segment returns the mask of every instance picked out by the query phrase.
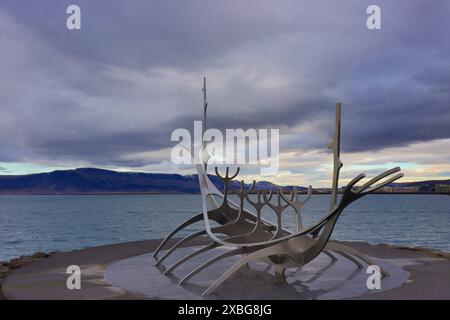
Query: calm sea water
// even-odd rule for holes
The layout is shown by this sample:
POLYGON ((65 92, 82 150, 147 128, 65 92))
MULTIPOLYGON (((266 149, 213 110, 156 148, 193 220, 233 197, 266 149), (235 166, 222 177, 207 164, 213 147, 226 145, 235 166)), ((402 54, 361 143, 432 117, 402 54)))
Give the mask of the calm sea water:
MULTIPOLYGON (((200 197, 196 195, 100 195, 78 196, 0 196, 0 260, 5 260, 25 254, 31 254, 38 251, 70 250, 105 244, 136 240, 161 238, 176 225, 200 210, 200 197)), ((340 218, 332 237, 336 239, 428 247, 450 251, 450 196, 440 195, 369 195, 352 204, 340 218)), ((304 223, 310 225, 326 212, 329 205, 329 196, 315 194, 304 209, 304 223)), ((287 212, 285 219, 286 224, 293 228, 295 220, 293 212, 287 212)), ((201 228, 201 223, 186 231, 191 231, 201 228)), ((265 218, 272 218, 271 212, 264 212, 265 218)))

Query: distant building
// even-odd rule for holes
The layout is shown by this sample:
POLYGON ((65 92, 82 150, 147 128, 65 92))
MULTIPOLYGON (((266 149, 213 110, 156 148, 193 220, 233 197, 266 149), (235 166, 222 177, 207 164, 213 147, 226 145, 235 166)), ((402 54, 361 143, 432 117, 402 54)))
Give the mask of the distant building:
POLYGON ((437 193, 450 193, 450 185, 439 184, 435 184, 434 186, 436 194, 437 193))
MULTIPOLYGON (((414 186, 404 186, 388 187, 384 187, 376 191, 378 193, 421 193, 419 192, 426 193, 443 193, 450 194, 450 185, 442 184, 435 184, 433 185, 429 184, 424 184, 426 185, 414 186)), ((355 187, 353 191, 357 191, 359 187, 355 187)))
POLYGON ((327 188, 316 188, 312 191, 314 191, 314 193, 322 194, 326 194, 331 193, 331 189, 327 188))
POLYGON ((419 186, 419 192, 435 192, 435 188, 434 185, 430 185, 427 184, 419 186))
POLYGON ((382 193, 392 193, 394 192, 394 188, 392 187, 382 187, 384 188, 380 188, 377 192, 382 193))
POLYGON ((413 193, 418 192, 418 187, 384 187, 376 191, 378 192, 381 193, 413 193))
POLYGON ((413 193, 418 192, 418 187, 412 186, 408 186, 410 187, 394 187, 392 192, 397 193, 413 193))

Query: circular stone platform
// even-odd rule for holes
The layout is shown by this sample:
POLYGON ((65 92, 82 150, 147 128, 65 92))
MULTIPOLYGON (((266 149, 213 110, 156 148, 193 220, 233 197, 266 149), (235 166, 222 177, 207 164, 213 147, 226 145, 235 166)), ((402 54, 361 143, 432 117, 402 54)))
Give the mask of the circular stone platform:
MULTIPOLYGON (((186 270, 176 269, 173 277, 166 277, 157 269, 152 266, 154 261, 151 255, 161 240, 144 240, 96 247, 56 254, 44 259, 33 262, 11 272, 2 284, 1 290, 6 299, 145 299, 154 298, 187 299, 200 299, 199 295, 210 282, 225 265, 219 265, 204 270, 183 286, 178 286, 176 281, 186 270), (81 267, 81 290, 69 290, 65 284, 69 275, 66 272, 67 267, 75 264, 81 267)), ((265 265, 251 264, 252 270, 243 269, 217 289, 216 293, 205 298, 210 299, 225 298, 233 294, 234 299, 266 298, 273 299, 329 299, 347 297, 354 299, 450 299, 450 255, 420 248, 397 248, 385 245, 372 245, 365 243, 338 242, 349 246, 373 258, 379 264, 387 269, 392 275, 382 281, 382 290, 374 290, 368 294, 365 282, 368 276, 365 269, 358 269, 351 263, 342 257, 335 263, 330 265, 330 259, 323 255, 297 272, 290 271, 287 278, 288 284, 281 283, 268 273, 260 272, 265 265), (252 283, 258 283, 256 288, 252 283)), ((205 242, 200 239, 192 244, 198 246, 205 242)), ((194 267, 194 262, 190 265, 185 265, 187 269, 194 267)), ((184 253, 194 248, 184 248, 184 253)), ((176 243, 176 239, 167 245, 176 243)), ((232 263, 229 259, 226 264, 232 263)))
MULTIPOLYGON (((374 259, 375 263, 388 272, 389 276, 381 278, 381 289, 368 290, 366 283, 369 276, 367 272, 367 265, 362 262, 363 266, 358 268, 356 264, 336 253, 332 253, 337 259, 333 261, 330 257, 322 253, 314 260, 302 268, 296 269, 287 269, 286 274, 286 282, 276 276, 267 264, 263 262, 255 262, 250 264, 250 269, 244 267, 209 295, 202 298, 201 294, 229 267, 238 260, 240 256, 229 258, 216 263, 199 273, 183 285, 178 285, 179 280, 200 264, 223 252, 223 250, 215 249, 201 255, 185 263, 168 276, 162 274, 164 266, 158 268, 153 266, 155 260, 150 253, 133 257, 116 262, 107 268, 105 275, 107 281, 113 285, 131 292, 139 293, 150 299, 179 299, 183 300, 192 299, 338 299, 356 297, 387 290, 400 286, 408 279, 408 272, 384 259, 374 259)), ((168 267, 174 262, 200 247, 189 247, 176 250, 163 264, 168 267)))

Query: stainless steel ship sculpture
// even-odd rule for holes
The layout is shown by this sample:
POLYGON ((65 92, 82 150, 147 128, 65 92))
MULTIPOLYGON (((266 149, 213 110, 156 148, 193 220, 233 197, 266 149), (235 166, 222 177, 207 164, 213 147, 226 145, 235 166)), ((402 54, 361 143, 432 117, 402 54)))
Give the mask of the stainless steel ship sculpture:
MULTIPOLYGON (((295 187, 287 195, 281 188, 277 192, 256 190, 254 180, 251 189, 246 188, 243 180, 239 191, 232 191, 231 182, 239 175, 239 168, 231 175, 228 167, 223 175, 215 167, 215 173, 223 182, 224 187, 223 191, 218 190, 207 174, 207 159, 196 165, 201 193, 202 211, 183 222, 169 233, 154 252, 155 266, 161 267, 163 274, 168 275, 181 265, 209 250, 222 247, 221 253, 205 261, 178 281, 181 286, 197 274, 220 260, 234 256, 240 258, 217 278, 202 295, 206 295, 212 292, 239 269, 254 261, 262 261, 272 266, 276 274, 283 279, 286 268, 299 268, 316 258, 322 252, 326 254, 333 260, 337 260, 336 253, 353 262, 358 268, 362 268, 364 262, 370 265, 375 264, 371 259, 353 248, 333 242, 328 242, 339 217, 347 206, 356 200, 395 181, 403 176, 399 167, 388 170, 369 180, 361 186, 355 187, 358 182, 365 178, 365 174, 358 175, 343 188, 342 195, 338 201, 339 172, 343 165, 340 158, 341 104, 337 102, 334 137, 328 146, 333 152, 332 190, 329 210, 316 224, 304 228, 301 217, 301 210, 311 195, 311 186, 305 199, 300 200, 298 191, 295 187), (208 239, 208 243, 170 265, 163 267, 163 263, 174 251, 195 239, 200 237, 208 239), (204 228, 181 239, 171 246, 167 246, 168 242, 182 230, 203 219, 204 228), (296 213, 297 225, 295 231, 290 231, 282 225, 282 214, 291 207, 296 213), (262 218, 261 212, 266 206, 276 215, 276 223, 262 218), (227 195, 232 192, 237 196, 240 202, 234 203, 227 195), (212 203, 214 208, 208 209, 208 203, 212 203), (255 211, 244 209, 250 205, 255 211), (219 226, 212 227, 211 220, 219 226), (251 192, 256 195, 250 197, 251 192)), ((204 79, 204 114, 203 131, 206 130, 207 103, 206 98, 206 82, 204 79)), ((387 272, 381 268, 382 276, 388 276, 387 272)))

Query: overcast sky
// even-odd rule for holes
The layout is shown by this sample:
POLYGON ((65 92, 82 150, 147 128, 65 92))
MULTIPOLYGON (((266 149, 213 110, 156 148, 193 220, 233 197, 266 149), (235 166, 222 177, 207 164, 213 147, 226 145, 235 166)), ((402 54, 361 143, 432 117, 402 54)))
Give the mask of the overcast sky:
POLYGON ((0 6, 0 174, 16 174, 47 171, 55 169, 91 166, 127 171, 191 173, 190 168, 180 168, 170 163, 171 131, 177 128, 192 129, 192 120, 202 118, 202 76, 207 75, 210 127, 281 128, 281 169, 278 175, 264 178, 275 182, 319 186, 329 186, 331 157, 324 147, 331 138, 335 101, 343 102, 342 139, 343 181, 362 171, 373 174, 385 168, 401 164, 406 175, 405 180, 450 179, 450 0, 423 0, 283 1, 143 0, 121 1, 104 0, 70 1, 55 0, 27 1, 2 0, 0 6), (77 3, 81 8, 82 29, 71 31, 66 28, 66 6, 77 3), (381 6, 382 30, 368 30, 366 26, 366 8, 370 3, 381 6))

